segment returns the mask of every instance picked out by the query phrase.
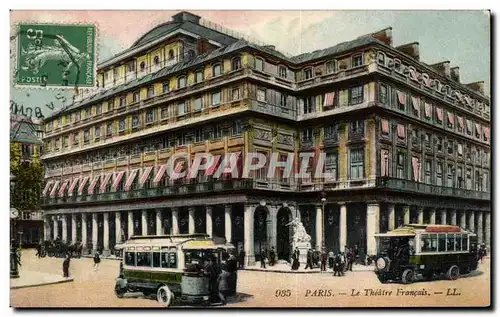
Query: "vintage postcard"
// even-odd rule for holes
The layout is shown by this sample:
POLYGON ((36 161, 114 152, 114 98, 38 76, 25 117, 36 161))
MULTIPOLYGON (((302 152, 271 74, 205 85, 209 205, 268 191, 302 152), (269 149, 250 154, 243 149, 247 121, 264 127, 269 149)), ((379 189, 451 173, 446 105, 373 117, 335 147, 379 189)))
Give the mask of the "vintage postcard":
POLYGON ((490 11, 29 11, 13 10, 10 14, 10 116, 10 305, 15 308, 188 307, 238 308, 477 307, 491 307, 492 164, 491 160, 490 11))

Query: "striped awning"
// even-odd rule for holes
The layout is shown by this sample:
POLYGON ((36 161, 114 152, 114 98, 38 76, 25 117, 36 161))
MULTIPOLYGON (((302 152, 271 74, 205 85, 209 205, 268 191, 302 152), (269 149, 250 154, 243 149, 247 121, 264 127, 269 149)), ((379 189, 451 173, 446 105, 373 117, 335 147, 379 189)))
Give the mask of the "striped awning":
POLYGON ((145 168, 144 168, 143 172, 139 180, 139 186, 142 186, 146 181, 151 173, 151 172, 154 167, 155 166, 149 166, 145 168))
POLYGON ((68 189, 68 196, 72 196, 74 190, 76 186, 76 185, 81 178, 82 177, 76 177, 78 178, 74 178, 71 183, 68 189))
POLYGON ((138 172, 138 169, 136 169, 131 171, 130 171, 127 178, 124 189, 125 191, 129 191, 136 176, 138 172))
POLYGON ((114 172, 114 179, 112 187, 112 191, 115 192, 116 192, 121 181, 125 172, 125 171, 114 172))
POLYGON ((52 188, 51 192, 50 193, 50 197, 54 198, 56 194, 56 192, 60 182, 59 180, 56 180, 53 187, 52 188))
POLYGON ((100 177, 100 175, 96 175, 98 176, 94 176, 91 181, 88 189, 88 194, 91 195, 94 193, 94 189, 100 177))
POLYGON ((101 178, 101 182, 99 190, 100 193, 105 193, 106 189, 107 186, 113 174, 114 173, 106 173, 108 174, 104 174, 101 178))
POLYGON ((64 193, 67 187, 69 182, 70 182, 70 180, 66 180, 64 181, 63 181, 61 186, 58 192, 58 196, 61 197, 65 196, 64 195, 64 193))
POLYGON ((156 185, 160 182, 163 177, 165 173, 167 164, 163 164, 159 166, 153 181, 154 185, 156 185))
POLYGON ((45 186, 42 194, 44 195, 42 196, 46 196, 48 192, 50 187, 53 183, 52 179, 51 181, 50 179, 46 184, 45 186))
POLYGON ((80 183, 78 190, 78 195, 82 195, 83 193, 84 187, 89 179, 89 176, 85 176, 80 183))

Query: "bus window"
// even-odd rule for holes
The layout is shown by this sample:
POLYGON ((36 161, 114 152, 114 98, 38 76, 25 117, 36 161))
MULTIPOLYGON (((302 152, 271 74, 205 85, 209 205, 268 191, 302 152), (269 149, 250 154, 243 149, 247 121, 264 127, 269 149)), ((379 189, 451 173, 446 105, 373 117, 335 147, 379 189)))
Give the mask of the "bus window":
POLYGON ((151 253, 149 252, 137 252, 137 266, 150 267, 151 267, 151 253))
POLYGON ((160 252, 153 252, 153 267, 161 267, 160 258, 160 252))
POLYGON ((468 235, 466 234, 462 234, 462 251, 468 251, 468 235))
POLYGON ((125 255, 125 265, 134 266, 135 266, 135 252, 126 252, 125 255))
POLYGON ((169 267, 168 258, 169 253, 167 252, 162 252, 161 255, 161 267, 163 268, 167 268, 169 267))
POLYGON ((446 234, 438 234, 438 247, 437 251, 442 252, 446 251, 446 234))
POLYGON ((437 250, 438 243, 437 236, 436 234, 431 234, 430 236, 429 234, 430 242, 430 251, 433 252, 437 252, 438 248, 437 250))
POLYGON ((429 236, 430 235, 421 235, 421 252, 430 252, 431 250, 431 242, 429 236))
POLYGON ((454 234, 450 234, 450 233, 446 235, 447 252, 448 251, 455 251, 455 238, 454 234))
POLYGON ((177 259, 176 254, 175 252, 171 252, 169 256, 169 267, 172 268, 177 268, 177 259))
POLYGON ((461 251, 462 239, 462 235, 460 234, 455 234, 455 250, 457 251, 461 251))

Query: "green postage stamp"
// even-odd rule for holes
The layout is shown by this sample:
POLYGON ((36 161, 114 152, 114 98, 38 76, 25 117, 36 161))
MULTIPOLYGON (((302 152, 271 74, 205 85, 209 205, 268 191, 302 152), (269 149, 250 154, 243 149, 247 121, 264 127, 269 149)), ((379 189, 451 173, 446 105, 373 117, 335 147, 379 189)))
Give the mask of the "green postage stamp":
POLYGON ((74 88, 95 87, 96 77, 96 25, 75 24, 71 25, 57 24, 40 24, 20 23, 18 27, 17 37, 18 41, 15 78, 16 87, 31 87, 74 88))

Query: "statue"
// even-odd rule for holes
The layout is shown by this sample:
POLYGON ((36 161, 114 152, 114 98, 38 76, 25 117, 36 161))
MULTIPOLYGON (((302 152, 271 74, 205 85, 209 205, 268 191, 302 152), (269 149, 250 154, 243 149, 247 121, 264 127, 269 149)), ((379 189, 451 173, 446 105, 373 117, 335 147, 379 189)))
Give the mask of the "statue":
POLYGON ((299 242, 306 242, 306 243, 311 241, 311 237, 307 233, 303 224, 299 220, 297 216, 296 218, 286 225, 286 226, 290 226, 290 224, 293 228, 293 242, 294 246, 299 242))

